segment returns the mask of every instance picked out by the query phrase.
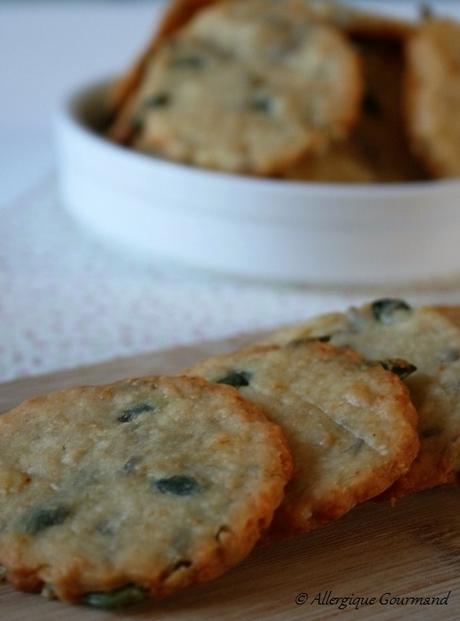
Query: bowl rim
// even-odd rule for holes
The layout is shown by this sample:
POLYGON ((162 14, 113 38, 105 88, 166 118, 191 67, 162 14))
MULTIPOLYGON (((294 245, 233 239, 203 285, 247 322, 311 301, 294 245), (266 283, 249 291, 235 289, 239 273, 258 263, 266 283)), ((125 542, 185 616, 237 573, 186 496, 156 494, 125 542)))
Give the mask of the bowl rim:
MULTIPOLYGON (((56 125, 65 127, 94 146, 104 151, 143 165, 154 165, 160 171, 181 174, 185 178, 196 179, 201 178, 202 182, 225 183, 227 191, 238 188, 284 195, 288 198, 291 191, 318 198, 336 198, 341 196, 345 198, 360 198, 397 199, 403 196, 421 192, 437 194, 442 191, 460 187, 460 178, 431 179, 419 181, 403 182, 368 183, 314 182, 258 177, 196 167, 182 163, 159 158, 130 149, 111 141, 88 124, 83 117, 82 108, 90 99, 97 100, 116 78, 106 76, 80 86, 72 91, 63 101, 54 116, 56 125)), ((393 201, 396 209, 398 201, 393 201)), ((363 201, 362 208, 367 208, 363 201)))

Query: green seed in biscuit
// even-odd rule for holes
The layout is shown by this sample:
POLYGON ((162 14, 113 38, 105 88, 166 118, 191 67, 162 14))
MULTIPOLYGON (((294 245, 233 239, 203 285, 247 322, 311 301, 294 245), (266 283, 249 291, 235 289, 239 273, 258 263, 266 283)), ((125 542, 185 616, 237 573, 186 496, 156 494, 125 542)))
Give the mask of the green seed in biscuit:
POLYGON ((175 59, 171 66, 177 69, 195 69, 193 70, 201 69, 205 66, 206 62, 203 56, 197 55, 190 55, 186 56, 181 56, 175 59))
POLYGON ((116 609, 142 602, 146 597, 146 590, 132 585, 128 585, 115 590, 107 592, 101 592, 87 593, 83 599, 83 603, 92 607, 104 609, 116 609))
POLYGON ((57 504, 53 506, 41 506, 35 507, 28 512, 23 520, 23 528, 24 532, 30 535, 37 535, 53 527, 61 525, 71 515, 72 511, 67 505, 57 504))
POLYGON ((155 109, 161 108, 165 108, 169 106, 171 102, 171 96, 167 93, 159 93, 151 96, 146 99, 144 103, 145 107, 155 109))
POLYGON ((252 98, 249 104, 250 109, 255 111, 261 113, 269 114, 271 111, 273 106, 273 102, 271 98, 267 96, 263 96, 259 95, 252 98))
POLYGON ((152 412, 156 409, 150 404, 146 403, 142 403, 134 406, 130 408, 125 409, 118 417, 118 421, 122 423, 126 423, 131 422, 141 415, 147 412, 152 412))
POLYGON ((228 371, 224 376, 214 380, 218 384, 223 384, 231 386, 238 388, 239 387, 249 386, 252 375, 253 374, 247 371, 233 370, 228 371))
POLYGON ((154 487, 163 494, 169 494, 179 496, 189 496, 198 493, 201 489, 201 487, 195 479, 189 476, 181 475, 175 475, 170 477, 157 480, 153 482, 154 487))
POLYGON ((383 298, 372 303, 372 310, 374 318, 384 324, 390 324, 397 319, 400 314, 410 313, 412 307, 403 300, 388 298, 383 298))

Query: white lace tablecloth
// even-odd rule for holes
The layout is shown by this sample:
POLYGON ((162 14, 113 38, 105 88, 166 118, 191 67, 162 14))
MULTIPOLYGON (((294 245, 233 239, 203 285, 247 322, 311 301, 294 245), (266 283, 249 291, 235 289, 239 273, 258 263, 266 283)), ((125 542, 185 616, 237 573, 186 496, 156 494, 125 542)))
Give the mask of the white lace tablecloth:
MULTIPOLYGON (((393 294, 392 290, 368 291, 329 291, 248 281, 212 275, 167 264, 139 264, 87 236, 63 209, 58 198, 55 179, 50 178, 21 199, 0 210, 0 381, 76 366, 171 346, 227 336, 240 332, 267 328, 285 322, 299 320, 308 315, 345 306, 378 295, 393 294)), ((460 283, 446 283, 427 288, 398 291, 412 301, 460 302, 460 283)))
MULTIPOLYGON (((310 314, 343 307, 377 295, 391 294, 395 291, 331 291, 251 282, 209 275, 166 264, 142 265, 103 246, 83 233, 62 208, 51 171, 54 167, 49 114, 67 88, 120 68, 139 49, 151 30, 151 23, 160 6, 158 2, 94 3, 29 3, 6 2, 0 6, 0 73, 2 80, 0 127, 0 381, 76 366, 171 346, 227 336, 238 332, 267 328, 285 322, 299 320, 310 314)), ((412 301, 460 302, 460 282, 397 292, 412 301)), ((386 1, 378 5, 403 8, 403 3, 386 1)), ((450 8, 457 3, 443 2, 443 7, 450 8)))

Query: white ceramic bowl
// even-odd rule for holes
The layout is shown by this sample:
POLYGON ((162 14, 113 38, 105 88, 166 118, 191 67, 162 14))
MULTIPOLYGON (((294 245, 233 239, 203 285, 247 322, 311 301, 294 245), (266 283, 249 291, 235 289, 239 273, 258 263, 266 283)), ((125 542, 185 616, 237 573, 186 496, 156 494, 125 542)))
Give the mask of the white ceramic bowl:
POLYGON ((57 126, 61 186, 64 203, 74 216, 90 229, 113 243, 150 258, 169 257, 190 265, 244 276, 321 284, 350 283, 377 284, 427 280, 460 272, 460 181, 362 185, 324 184, 258 179, 207 171, 154 158, 112 144, 93 130, 107 83, 99 83, 73 95, 60 113, 57 126))

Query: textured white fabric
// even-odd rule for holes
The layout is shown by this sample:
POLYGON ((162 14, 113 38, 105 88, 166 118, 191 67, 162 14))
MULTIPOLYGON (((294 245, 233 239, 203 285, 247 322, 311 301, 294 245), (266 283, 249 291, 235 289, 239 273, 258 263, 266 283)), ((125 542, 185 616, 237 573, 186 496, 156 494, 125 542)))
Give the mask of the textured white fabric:
MULTIPOLYGON (((178 344, 198 342, 302 319, 306 316, 327 310, 338 309, 376 295, 395 293, 388 291, 325 291, 220 277, 166 264, 139 264, 89 238, 69 217, 59 204, 55 180, 51 178, 25 197, 0 211, 0 381, 162 348, 178 344)), ((398 292, 413 301, 460 302, 460 283, 449 283, 436 288, 398 292)))

